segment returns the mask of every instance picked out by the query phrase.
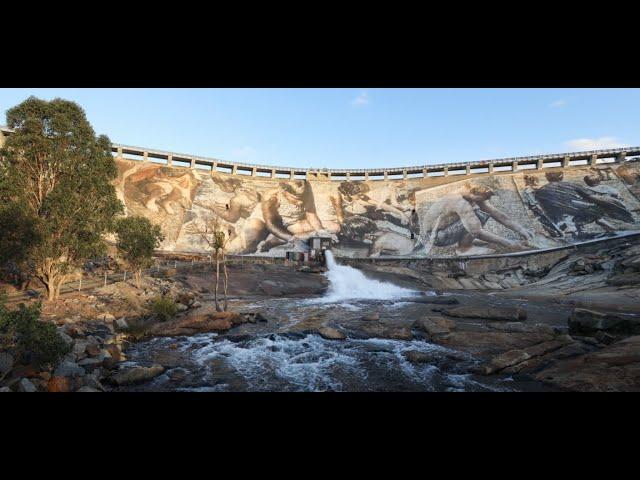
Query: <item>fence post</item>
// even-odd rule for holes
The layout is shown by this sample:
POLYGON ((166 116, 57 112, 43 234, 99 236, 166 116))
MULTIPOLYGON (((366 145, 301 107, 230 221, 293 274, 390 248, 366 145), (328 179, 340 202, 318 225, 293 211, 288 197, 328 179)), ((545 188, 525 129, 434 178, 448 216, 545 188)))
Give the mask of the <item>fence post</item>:
POLYGON ((126 273, 128 272, 124 271, 124 277, 123 281, 126 282, 126 273))
POLYGON ((105 288, 107 284, 107 272, 105 272, 104 284, 105 288))
POLYGON ((82 274, 80 274, 79 279, 79 285, 78 289, 79 293, 81 291, 82 281, 82 274))
POLYGON ((177 260, 174 260, 174 269, 177 269, 177 260))

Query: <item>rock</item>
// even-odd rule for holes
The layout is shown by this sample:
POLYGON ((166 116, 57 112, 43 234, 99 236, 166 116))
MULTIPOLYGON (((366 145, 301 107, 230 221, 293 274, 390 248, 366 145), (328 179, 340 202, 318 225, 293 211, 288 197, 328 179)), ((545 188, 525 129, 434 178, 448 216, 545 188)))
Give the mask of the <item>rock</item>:
POLYGON ((22 378, 18 383, 18 391, 21 392, 37 392, 37 388, 36 387, 30 380, 26 378, 22 378))
POLYGON ((13 367, 14 363, 14 359, 12 355, 7 352, 0 352, 0 378, 10 372, 13 367))
POLYGON ((194 301, 191 306, 191 308, 195 309, 196 308, 200 308, 202 306, 201 302, 197 301, 194 301))
POLYGON ((99 345, 97 344, 89 344, 91 345, 87 345, 86 350, 89 356, 94 357, 98 356, 100 353, 101 349, 99 345))
POLYGON ((282 287, 278 282, 271 280, 264 280, 259 284, 259 288, 266 294, 272 296, 279 296, 283 295, 282 287))
POLYGON ((71 377, 80 376, 84 376, 86 373, 84 369, 76 363, 66 360, 61 362, 55 370, 54 373, 55 376, 71 377))
POLYGON ((69 392, 71 389, 71 382, 69 377, 59 376, 52 376, 49 380, 47 384, 47 391, 56 393, 61 392, 69 392))
POLYGON ((405 301, 416 303, 428 304, 445 305, 452 305, 459 304, 459 300, 457 298, 449 296, 422 296, 418 297, 414 297, 406 299, 405 301))
POLYGON ((413 325, 413 328, 423 331, 431 335, 447 334, 453 329, 455 329, 456 324, 454 320, 443 318, 433 318, 427 317, 416 320, 413 325))
POLYGON ((565 390, 578 391, 640 391, 640 334, 618 341, 599 350, 556 362, 549 367, 537 373, 534 377, 535 379, 565 390))
POLYGON ((0 389, 0 393, 5 393, 12 392, 12 390, 8 387, 1 387, 0 389))
POLYGON ((189 307, 186 305, 182 303, 176 303, 176 305, 177 311, 182 312, 188 310, 189 307))
POLYGON ((445 310, 442 310, 442 313, 448 316, 462 318, 472 318, 505 321, 521 321, 526 320, 527 317, 526 310, 520 307, 488 307, 484 306, 480 307, 470 306, 463 306, 445 310))
POLYGON ((603 331, 598 331, 595 336, 596 340, 601 343, 607 345, 611 344, 615 341, 615 337, 612 335, 603 331))
POLYGON ((97 391, 103 391, 105 390, 103 385, 101 384, 99 380, 99 376, 95 373, 94 374, 88 375, 82 378, 83 387, 84 386, 91 388, 97 391))
POLYGON ((78 392, 99 392, 101 391, 88 386, 84 386, 79 389, 75 391, 78 392))
POLYGON ((599 331, 611 332, 625 334, 636 334, 640 333, 640 318, 634 317, 628 315, 598 312, 586 309, 576 308, 573 311, 569 319, 569 334, 575 334, 589 336, 593 335, 599 331))
POLYGON ((324 339, 341 340, 346 339, 346 335, 342 332, 334 328, 330 327, 322 327, 317 331, 324 339))
POLYGON ((116 320, 114 315, 113 315, 109 313, 103 313, 98 316, 97 319, 99 321, 110 323, 114 322, 116 320))
POLYGON ((66 345, 71 347, 72 346, 74 342, 72 338, 66 333, 65 333, 63 329, 59 328, 57 331, 59 337, 63 340, 66 345))
POLYGON ((510 350, 493 358, 489 365, 485 366, 485 370, 484 373, 489 374, 493 373, 528 360, 531 356, 523 350, 510 350))
POLYGON ((39 378, 43 380, 48 382, 52 376, 50 372, 48 372, 44 371, 39 374, 39 378))
POLYGON ((79 360, 78 365, 84 368, 88 368, 91 369, 96 367, 102 364, 104 360, 103 358, 86 358, 80 361, 79 360))
POLYGON ((378 321, 380 320, 380 316, 379 313, 375 312, 377 313, 372 313, 364 316, 363 315, 362 320, 369 321, 378 321))
POLYGON ((115 322, 115 326, 120 330, 126 330, 129 328, 127 323, 124 317, 121 318, 116 320, 115 322))
POLYGON ((385 338, 397 340, 413 340, 413 335, 410 328, 404 327, 388 327, 383 329, 381 336, 385 338))
POLYGON ((404 357, 411 363, 433 363, 437 358, 432 354, 427 353, 414 350, 410 350, 403 353, 404 357))
POLYGON ((160 365, 154 365, 150 367, 136 367, 121 371, 112 377, 112 381, 119 386, 140 383, 150 380, 163 373, 165 368, 160 365))
POLYGON ((122 351, 120 347, 116 344, 108 344, 110 345, 105 345, 105 350, 109 352, 110 356, 112 357, 115 362, 117 362, 121 361, 122 357, 122 351))
POLYGON ((223 332, 229 330, 234 326, 246 322, 246 319, 238 313, 234 312, 218 312, 212 311, 201 313, 193 313, 183 318, 178 318, 152 325, 148 330, 148 335, 160 336, 193 335, 191 334, 214 332, 223 332))
POLYGON ((72 351, 74 355, 79 356, 83 356, 85 353, 89 342, 83 339, 75 339, 72 351))

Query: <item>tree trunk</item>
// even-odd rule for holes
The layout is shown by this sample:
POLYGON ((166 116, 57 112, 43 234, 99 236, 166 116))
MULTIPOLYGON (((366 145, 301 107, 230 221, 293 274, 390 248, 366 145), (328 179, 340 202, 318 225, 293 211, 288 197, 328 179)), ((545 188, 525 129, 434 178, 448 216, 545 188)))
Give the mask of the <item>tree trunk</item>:
POLYGON ((216 310, 218 312, 222 311, 219 305, 218 298, 219 275, 219 256, 217 252, 216 253, 216 281, 215 286, 214 295, 216 310))
POLYGON ((142 271, 141 269, 134 271, 134 276, 137 289, 140 289, 141 287, 141 283, 142 271))
POLYGON ((228 308, 227 297, 228 278, 226 264, 226 256, 224 252, 223 252, 222 256, 223 270, 224 277, 223 277, 224 299, 224 305, 223 310, 226 312, 228 308))

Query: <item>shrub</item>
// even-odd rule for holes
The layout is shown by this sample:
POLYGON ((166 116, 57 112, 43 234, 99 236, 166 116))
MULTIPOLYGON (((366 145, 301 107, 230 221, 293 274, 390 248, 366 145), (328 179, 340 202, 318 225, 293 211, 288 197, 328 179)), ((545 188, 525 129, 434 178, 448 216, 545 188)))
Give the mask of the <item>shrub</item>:
POLYGON ((151 308, 152 312, 156 315, 160 321, 165 321, 171 318, 176 315, 177 311, 177 306, 174 300, 168 297, 164 296, 159 296, 151 299, 151 308))
POLYGON ((57 331, 56 326, 39 320, 41 305, 38 303, 27 307, 22 303, 17 310, 8 310, 4 304, 4 300, 0 299, 0 336, 3 347, 15 349, 19 356, 39 366, 49 364, 56 365, 62 357, 70 351, 71 346, 66 344, 57 331))

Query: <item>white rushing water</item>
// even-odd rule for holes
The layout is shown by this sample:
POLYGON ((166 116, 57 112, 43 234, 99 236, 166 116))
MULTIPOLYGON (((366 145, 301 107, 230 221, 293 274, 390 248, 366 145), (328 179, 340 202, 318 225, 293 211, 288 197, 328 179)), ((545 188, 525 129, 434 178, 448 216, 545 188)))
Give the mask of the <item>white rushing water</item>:
POLYGON ((332 303, 355 299, 362 299, 387 300, 415 295, 415 291, 397 286, 391 283, 383 282, 367 278, 360 270, 345 265, 341 265, 336 262, 331 251, 327 250, 325 251, 328 270, 325 274, 329 280, 330 284, 327 294, 319 300, 323 303, 332 303))

